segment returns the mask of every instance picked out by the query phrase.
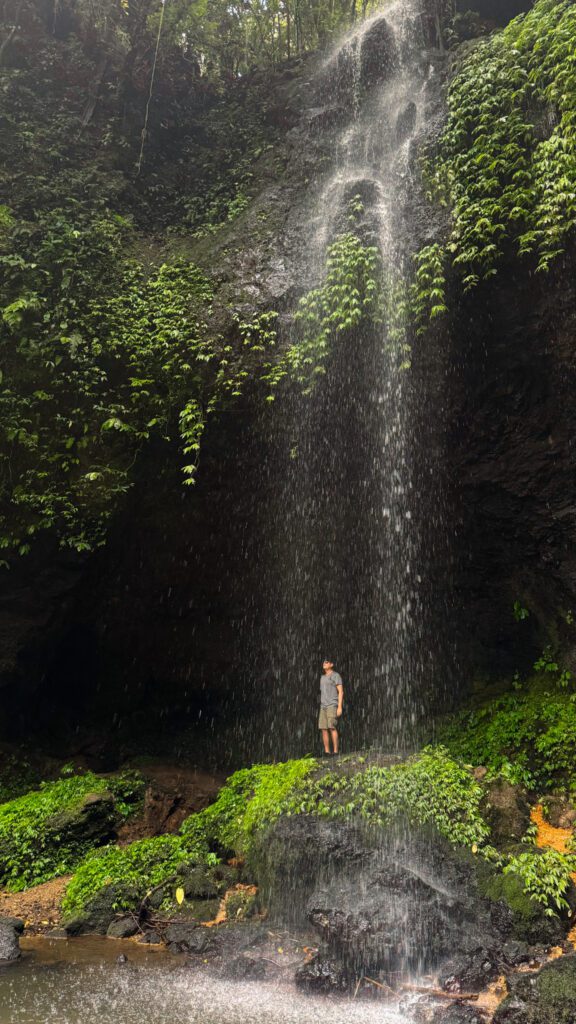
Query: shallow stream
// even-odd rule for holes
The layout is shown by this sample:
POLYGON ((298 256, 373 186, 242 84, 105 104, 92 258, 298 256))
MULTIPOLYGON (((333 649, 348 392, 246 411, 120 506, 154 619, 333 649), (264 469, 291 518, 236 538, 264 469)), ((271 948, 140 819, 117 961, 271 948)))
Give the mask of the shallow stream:
POLYGON ((42 939, 23 940, 24 954, 18 963, 0 969, 0 1024, 168 1024, 328 1024, 409 1024, 409 1018, 379 1003, 307 996, 299 993, 289 983, 224 981, 200 966, 189 967, 186 959, 134 944, 99 938, 88 937, 71 941, 42 939), (128 963, 117 964, 118 953, 128 955, 128 963))

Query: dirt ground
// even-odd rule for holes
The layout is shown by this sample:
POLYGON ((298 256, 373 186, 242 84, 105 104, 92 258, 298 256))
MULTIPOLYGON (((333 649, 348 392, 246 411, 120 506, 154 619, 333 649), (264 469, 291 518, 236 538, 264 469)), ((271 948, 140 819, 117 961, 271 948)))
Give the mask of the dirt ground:
POLYGON ((72 876, 66 875, 55 879, 21 893, 8 893, 0 892, 0 916, 8 916, 22 918, 25 922, 27 934, 40 934, 58 926, 60 921, 60 904, 65 888, 72 876))

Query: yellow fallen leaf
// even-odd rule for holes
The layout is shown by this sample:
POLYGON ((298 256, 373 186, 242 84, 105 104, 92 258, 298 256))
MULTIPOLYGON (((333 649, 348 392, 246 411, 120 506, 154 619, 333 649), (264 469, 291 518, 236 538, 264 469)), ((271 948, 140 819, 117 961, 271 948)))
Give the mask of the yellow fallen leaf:
POLYGON ((277 950, 278 953, 282 954, 284 952, 282 947, 278 947, 277 950))
POLYGON ((181 886, 176 889, 176 900, 179 905, 180 905, 184 902, 185 896, 184 890, 181 886))
POLYGON ((472 846, 472 853, 475 854, 478 852, 478 847, 476 843, 475 842, 472 846))

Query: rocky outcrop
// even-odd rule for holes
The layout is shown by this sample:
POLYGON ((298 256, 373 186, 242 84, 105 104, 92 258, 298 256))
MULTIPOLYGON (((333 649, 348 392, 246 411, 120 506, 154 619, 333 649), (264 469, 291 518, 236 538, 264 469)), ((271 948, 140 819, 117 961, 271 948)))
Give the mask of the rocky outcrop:
POLYGON ((534 959, 534 952, 522 940, 528 930, 531 942, 548 941, 553 929, 558 940, 565 932, 567 924, 546 916, 540 907, 524 896, 526 914, 534 913, 529 930, 521 913, 508 905, 504 891, 495 898, 486 897, 487 877, 496 877, 491 868, 466 851, 454 849, 433 830, 423 830, 403 824, 383 831, 366 831, 361 825, 308 817, 281 818, 263 840, 254 862, 262 894, 273 920, 289 921, 291 927, 302 927, 306 920, 314 926, 322 943, 322 952, 298 974, 298 983, 310 989, 336 989, 369 972, 393 973, 404 970, 419 972, 440 970, 441 984, 448 992, 478 991, 497 976, 534 959), (291 882, 296 877, 299 881, 297 902, 291 882))
POLYGON ((573 1024, 576 1014, 576 955, 562 957, 544 966, 538 974, 527 974, 516 978, 511 982, 512 992, 496 1011, 493 1024, 573 1024))

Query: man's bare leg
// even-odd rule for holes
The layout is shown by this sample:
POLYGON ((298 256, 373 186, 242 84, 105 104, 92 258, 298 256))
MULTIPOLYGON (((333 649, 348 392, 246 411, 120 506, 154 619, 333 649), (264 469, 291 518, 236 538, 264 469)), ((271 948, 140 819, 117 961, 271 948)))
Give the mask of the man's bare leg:
POLYGON ((325 753, 329 754, 330 752, 329 729, 322 729, 322 736, 324 747, 325 753))
POLYGON ((331 729, 330 732, 332 739, 333 750, 334 754, 337 754, 339 749, 338 745, 339 741, 338 731, 335 729, 331 729))

